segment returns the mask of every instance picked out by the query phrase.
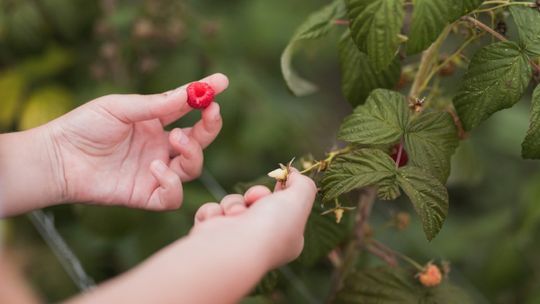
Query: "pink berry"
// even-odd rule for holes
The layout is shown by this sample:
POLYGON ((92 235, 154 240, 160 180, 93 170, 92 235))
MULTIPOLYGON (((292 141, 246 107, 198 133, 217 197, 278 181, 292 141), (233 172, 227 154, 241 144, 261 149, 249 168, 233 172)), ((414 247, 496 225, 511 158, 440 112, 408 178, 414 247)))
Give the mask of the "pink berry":
POLYGON ((211 86, 206 83, 202 82, 193 82, 187 87, 188 103, 192 108, 199 109, 203 109, 209 106, 212 101, 214 101, 215 92, 211 86))
POLYGON ((436 266, 431 263, 428 263, 428 264, 420 274, 419 272, 418 278, 419 280, 422 284, 423 285, 427 287, 431 287, 436 286, 440 284, 442 280, 442 275, 440 269, 436 266))

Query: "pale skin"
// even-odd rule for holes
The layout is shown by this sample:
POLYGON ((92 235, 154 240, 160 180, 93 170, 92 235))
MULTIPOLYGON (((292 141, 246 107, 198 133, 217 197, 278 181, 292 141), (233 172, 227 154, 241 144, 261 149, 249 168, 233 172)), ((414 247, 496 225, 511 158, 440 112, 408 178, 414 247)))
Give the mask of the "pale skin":
MULTIPOLYGON (((217 136, 222 126, 219 105, 215 102, 203 111, 201 120, 189 128, 164 131, 165 126, 179 119, 191 110, 186 101, 187 97, 184 86, 162 94, 150 95, 111 95, 98 98, 43 126, 23 132, 0 135, 0 218, 15 215, 35 209, 68 202, 86 202, 96 204, 115 205, 152 210, 167 210, 180 208, 183 199, 182 183, 199 177, 203 162, 203 151, 217 136)), ((206 203, 195 214, 195 225, 190 234, 165 248, 134 269, 101 285, 93 291, 69 300, 75 303, 234 303, 247 294, 266 272, 296 258, 303 248, 303 233, 317 190, 313 181, 293 170, 285 186, 277 185, 273 192, 262 186, 255 186, 243 194, 228 195, 219 203, 206 203)), ((228 80, 223 74, 216 74, 201 80, 211 85, 218 94, 227 88, 228 80)))

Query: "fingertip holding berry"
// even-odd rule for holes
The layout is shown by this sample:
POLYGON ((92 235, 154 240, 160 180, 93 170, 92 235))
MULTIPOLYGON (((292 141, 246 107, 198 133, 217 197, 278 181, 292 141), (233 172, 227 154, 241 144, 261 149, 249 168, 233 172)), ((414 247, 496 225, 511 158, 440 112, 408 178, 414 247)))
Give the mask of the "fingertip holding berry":
POLYGON ((194 82, 187 86, 187 94, 188 98, 187 101, 190 107, 197 109, 204 109, 210 105, 214 101, 215 93, 214 89, 208 84, 203 82, 194 82))

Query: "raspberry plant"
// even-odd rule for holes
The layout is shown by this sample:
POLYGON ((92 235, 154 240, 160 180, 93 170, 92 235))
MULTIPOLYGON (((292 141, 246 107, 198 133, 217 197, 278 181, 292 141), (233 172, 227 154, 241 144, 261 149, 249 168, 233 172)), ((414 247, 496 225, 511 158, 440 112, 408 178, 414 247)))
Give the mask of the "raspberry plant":
POLYGON ((336 0, 310 15, 297 30, 282 55, 281 66, 284 78, 290 90, 299 97, 317 91, 316 85, 301 77, 292 67, 293 56, 306 40, 319 39, 333 31, 342 32, 338 44, 341 73, 341 89, 346 99, 355 109, 341 124, 337 135, 344 147, 329 152, 328 157, 318 162, 307 156, 300 161, 304 174, 310 174, 319 184, 322 209, 316 204, 306 230, 306 246, 299 261, 309 265, 328 254, 336 266, 335 285, 328 298, 339 303, 465 303, 472 301, 465 292, 449 282, 445 276, 440 283, 440 270, 444 276, 450 272, 446 262, 420 264, 376 240, 376 228, 369 225, 370 212, 376 200, 395 200, 403 194, 407 196, 421 221, 426 238, 432 241, 442 228, 449 211, 449 196, 445 185, 451 170, 451 158, 461 141, 466 140, 469 133, 495 113, 515 105, 527 91, 531 84, 536 85, 532 98, 530 128, 522 144, 522 157, 528 159, 540 159, 540 64, 540 5, 539 1, 425 0, 336 0), (372 269, 357 261, 364 250, 379 257, 388 265, 372 269), (324 214, 333 213, 339 223, 344 212, 354 210, 354 225, 337 224, 324 214), (458 91, 447 90, 446 82, 461 82, 458 91), (458 42, 457 48, 446 55, 449 40, 458 42), (354 193, 360 193, 355 208, 350 200, 354 193), (426 279, 426 272, 438 274, 436 279, 426 279), (464 75, 455 72, 459 68, 466 69, 464 75), (508 31, 515 31, 516 35, 506 37, 508 31))

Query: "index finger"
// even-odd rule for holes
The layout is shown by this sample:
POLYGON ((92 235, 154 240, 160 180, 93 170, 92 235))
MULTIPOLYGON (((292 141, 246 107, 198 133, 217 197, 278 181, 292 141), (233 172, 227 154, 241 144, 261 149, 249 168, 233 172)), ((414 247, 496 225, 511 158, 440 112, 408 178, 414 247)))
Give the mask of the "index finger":
MULTIPOLYGON (((187 103, 187 97, 186 88, 190 83, 182 86, 167 93, 173 95, 177 95, 179 99, 182 99, 182 102, 178 110, 160 118, 161 123, 165 126, 177 120, 191 111, 192 109, 187 103)), ((222 92, 227 88, 229 84, 229 80, 225 75, 220 73, 216 73, 198 81, 200 82, 204 82, 210 85, 214 90, 216 95, 222 92)))

